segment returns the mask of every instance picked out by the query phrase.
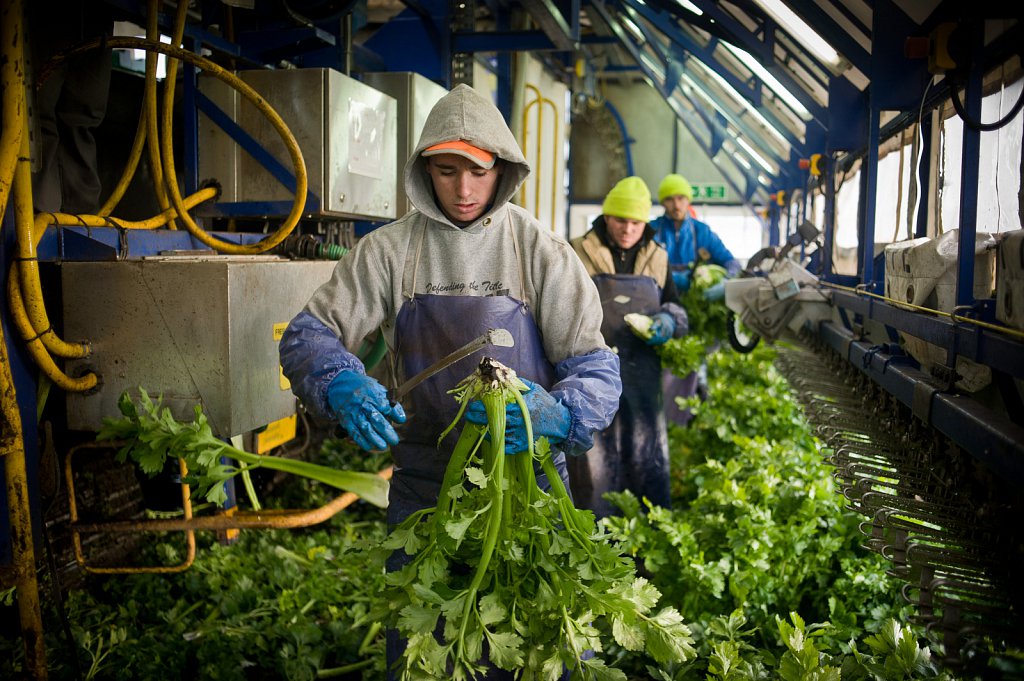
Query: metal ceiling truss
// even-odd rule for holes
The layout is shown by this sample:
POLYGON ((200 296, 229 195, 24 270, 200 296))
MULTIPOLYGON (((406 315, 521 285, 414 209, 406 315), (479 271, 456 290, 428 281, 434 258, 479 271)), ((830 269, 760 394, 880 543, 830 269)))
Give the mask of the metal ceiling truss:
MULTIPOLYGON (((763 12, 753 12, 756 8, 749 3, 744 4, 749 22, 754 24, 756 28, 751 28, 721 7, 717 0, 690 0, 713 22, 708 32, 736 45, 752 55, 795 96, 806 98, 806 87, 802 86, 787 67, 788 57, 796 60, 804 72, 813 78, 820 88, 827 89, 830 78, 834 75, 832 69, 802 47, 800 43, 763 12), (781 48, 786 52, 782 55, 776 55, 776 48, 781 48), (785 37, 785 43, 780 43, 779 36, 785 37)), ((668 6, 669 11, 679 16, 685 21, 692 23, 680 7, 668 6)), ((815 115, 814 108, 807 108, 815 115)), ((801 99, 805 107, 809 104, 801 99)), ((659 3, 664 0, 652 0, 659 3)))
MULTIPOLYGON (((634 44, 636 54, 644 52, 658 59, 665 67, 665 74, 647 73, 656 83, 661 82, 658 88, 669 103, 674 93, 689 102, 711 135, 711 142, 706 149, 713 161, 724 140, 743 137, 761 157, 774 164, 776 168, 764 168, 758 160, 741 148, 734 150, 749 162, 750 168, 737 164, 749 186, 740 194, 749 200, 754 191, 750 186, 759 184, 757 168, 763 168, 765 174, 778 181, 784 175, 789 164, 793 145, 798 145, 797 154, 801 151, 802 141, 794 138, 791 132, 786 128, 779 132, 790 142, 791 149, 780 149, 766 140, 763 131, 755 129, 743 118, 744 110, 737 112, 724 101, 733 98, 730 94, 720 95, 711 84, 705 83, 703 78, 685 67, 685 63, 689 58, 685 49, 669 40, 667 45, 647 27, 646 21, 633 22, 644 38, 644 48, 637 44, 618 20, 610 17, 607 7, 602 6, 605 21, 617 23, 617 36, 634 44), (691 94, 680 86, 680 78, 685 74, 699 94, 691 94), (705 101, 695 100, 699 95, 716 110, 714 118, 708 114, 705 101)), ((730 155, 730 161, 737 162, 730 155)))
MULTIPOLYGON (((636 0, 617 0, 623 7, 633 11, 665 36, 672 47, 673 56, 678 55, 679 60, 685 60, 688 54, 695 56, 708 68, 719 75, 763 117, 780 134, 786 139, 790 146, 802 151, 804 142, 791 127, 777 117, 774 112, 764 106, 762 98, 762 83, 743 80, 714 56, 714 47, 717 43, 717 38, 713 38, 707 47, 703 47, 687 34, 670 15, 664 12, 655 12, 636 0)), ((756 140, 762 140, 763 134, 755 134, 747 125, 744 133, 756 140)), ((765 148, 771 148, 768 143, 762 142, 758 145, 765 148)), ((699 81, 703 80, 691 71, 691 76, 699 81)), ((719 99, 715 106, 722 109, 722 103, 719 99)), ((650 34, 641 27, 641 29, 650 40, 650 34)), ((779 165, 784 165, 784 159, 779 165)))
MULTIPOLYGON (((712 161, 723 170, 723 176, 737 195, 742 196, 745 204, 753 210, 752 199, 760 192, 759 200, 764 200, 766 193, 759 184, 755 173, 745 168, 730 154, 725 155, 737 173, 746 179, 746 187, 740 188, 733 175, 724 168, 718 156, 722 143, 731 136, 720 119, 711 117, 679 90, 677 83, 667 84, 668 68, 665 74, 658 74, 649 63, 650 58, 630 35, 628 31, 601 0, 593 0, 592 5, 602 19, 619 40, 620 45, 630 54, 649 83, 662 94, 678 118, 702 147, 712 161), (687 110, 675 95, 676 91, 689 101, 694 110, 687 110), (705 141, 705 137, 710 137, 710 141, 705 141)), ((646 47, 666 64, 668 60, 648 41, 646 47)), ((751 168, 757 162, 750 159, 751 168)))
MULTIPOLYGON (((651 4, 662 8, 656 11, 653 6, 646 6, 636 0, 624 0, 646 19, 720 75, 735 89, 742 94, 772 122, 772 115, 761 107, 761 90, 765 85, 752 74, 746 81, 739 77, 714 54, 721 39, 713 32, 705 46, 692 34, 689 17, 682 14, 678 5, 669 5, 659 0, 651 4)), ((785 69, 775 63, 773 39, 775 29, 774 25, 762 26, 762 33, 768 36, 768 40, 761 40, 752 34, 749 39, 758 41, 760 49, 756 51, 749 50, 744 41, 734 40, 726 41, 754 56, 771 75, 804 106, 813 119, 822 125, 827 124, 827 109, 801 84, 785 69)), ((778 98, 780 103, 789 108, 782 98, 778 98)), ((817 82, 823 88, 827 88, 827 83, 817 82)))

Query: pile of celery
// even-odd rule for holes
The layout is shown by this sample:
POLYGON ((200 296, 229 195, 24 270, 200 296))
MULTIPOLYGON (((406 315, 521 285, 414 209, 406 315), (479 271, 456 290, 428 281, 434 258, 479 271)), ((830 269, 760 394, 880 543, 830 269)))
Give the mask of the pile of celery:
POLYGON ((661 593, 645 579, 636 576, 633 561, 622 554, 590 512, 575 508, 552 462, 550 446, 543 437, 533 446, 532 428, 521 392, 528 390, 511 369, 485 357, 476 371, 451 391, 461 404, 458 415, 441 438, 459 424, 469 401, 480 399, 487 408, 487 426, 465 422, 442 483, 437 506, 415 513, 394 529, 375 557, 379 560, 395 549, 409 554, 408 564, 387 576, 387 590, 372 617, 384 617, 409 642, 398 674, 404 679, 469 679, 485 672, 488 665, 516 672, 519 679, 557 680, 569 669, 573 679, 625 680, 625 674, 603 663, 601 629, 608 630, 621 647, 635 651, 643 650, 659 663, 688 660, 694 655, 690 633, 675 608, 655 609, 661 593), (524 413, 530 451, 505 454, 506 405, 516 402, 524 413), (534 463, 538 463, 551 485, 550 493, 538 487, 534 463))

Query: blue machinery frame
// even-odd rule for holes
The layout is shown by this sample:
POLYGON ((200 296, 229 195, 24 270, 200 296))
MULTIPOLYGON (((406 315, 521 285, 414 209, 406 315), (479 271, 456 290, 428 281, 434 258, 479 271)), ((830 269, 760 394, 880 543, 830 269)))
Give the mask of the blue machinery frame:
MULTIPOLYGON (((873 253, 879 142, 915 123, 922 96, 927 111, 947 97, 945 84, 926 93, 931 79, 924 62, 907 61, 902 52, 905 37, 925 35, 948 14, 950 2, 942 3, 925 25, 916 25, 890 0, 873 0, 873 32, 835 0, 786 0, 787 4, 872 83, 864 93, 801 48, 787 56, 803 66, 815 84, 828 92, 828 106, 823 106, 776 61, 777 37, 786 30, 751 4, 745 5, 757 24, 750 30, 711 0, 692 0, 701 16, 665 0, 591 0, 589 5, 613 31, 616 40, 663 95, 690 132, 711 132, 703 150, 717 163, 736 162, 719 152, 732 124, 757 151, 780 168, 766 188, 753 173, 736 166, 728 182, 749 206, 773 192, 784 200, 768 202, 766 226, 771 244, 777 245, 807 213, 808 173, 798 162, 820 152, 825 211, 822 277, 829 282, 860 285, 868 292, 880 292, 884 276, 873 253), (854 280, 833 273, 835 174, 858 158, 863 159, 858 274, 854 280), (801 138, 762 106, 762 82, 741 80, 713 55, 718 40, 727 40, 750 53, 800 101, 810 114, 801 138), (753 127, 730 116, 729 108, 709 89, 703 89, 714 110, 682 92, 677 81, 694 58, 723 79, 782 134, 791 150, 785 159, 753 127), (846 32, 833 17, 837 13, 871 40, 870 51, 846 32), (639 58, 645 46, 662 62, 666 76, 660 77, 639 58), (621 16, 642 17, 643 43, 621 24, 621 16), (713 36, 708 44, 695 42, 681 24, 698 26, 713 36), (882 110, 900 110, 896 120, 880 125, 882 110), (795 207, 786 199, 803 189, 803 204, 795 207)), ((498 20, 495 33, 450 32, 450 6, 445 0, 405 0, 406 8, 377 31, 364 45, 352 45, 351 56, 365 70, 411 70, 451 87, 450 61, 455 53, 497 53, 490 63, 499 80, 499 107, 508 117, 511 107, 511 51, 544 52, 563 60, 601 40, 582 39, 579 20, 580 0, 526 0, 520 3, 538 19, 539 30, 510 31, 511 5, 507 0, 485 0, 498 20)), ((907 369, 909 360, 864 348, 853 334, 859 321, 870 319, 920 337, 946 350, 950 363, 959 355, 989 366, 1002 377, 1022 378, 1023 344, 996 333, 905 310, 852 293, 836 293, 834 300, 849 321, 847 328, 824 325, 820 337, 907 405, 907 383, 919 394, 932 390, 927 375, 907 369)), ((298 66, 339 66, 341 33, 337 26, 284 26, 241 35, 235 44, 190 23, 185 38, 195 50, 202 44, 237 62, 254 66, 288 57, 298 66)), ((1020 455, 1020 422, 1005 424, 1004 435, 978 435, 990 425, 969 409, 945 408, 961 399, 931 391, 930 423, 979 457, 1015 476, 1021 473, 1006 457, 1020 455)), ((991 307, 972 296, 980 132, 964 127, 957 304, 983 314, 991 307)), ((188 69, 182 91, 185 104, 185 185, 189 193, 198 185, 198 111, 218 120, 226 131, 288 187, 295 178, 197 91, 194 73, 188 69)), ((117 234, 67 228, 48 234, 40 248, 41 258, 108 257, 122 245, 117 234)), ((973 26, 971 67, 965 92, 965 108, 973 118, 980 118, 982 74, 1016 49, 1021 30, 983 48, 981 23, 973 26)), ((221 204, 217 216, 286 213, 287 205, 277 202, 255 205, 221 204)), ((148 243, 148 236, 128 234, 129 252, 169 248, 165 241, 148 243)), ((114 0, 113 5, 141 17, 142 2, 114 0)), ((15 343, 9 343, 16 370, 26 361, 15 343)), ((923 236, 926 211, 920 210, 916 233, 923 236)), ((19 384, 19 398, 35 392, 19 384)), ((309 193, 306 206, 314 208, 318 198, 309 193)), ((160 25, 168 27, 171 18, 161 14, 160 25)), ((34 404, 24 403, 25 413, 35 413, 34 404)), ((928 173, 926 148, 921 175, 928 173)), ((10 248, 1 248, 6 262, 10 248)))

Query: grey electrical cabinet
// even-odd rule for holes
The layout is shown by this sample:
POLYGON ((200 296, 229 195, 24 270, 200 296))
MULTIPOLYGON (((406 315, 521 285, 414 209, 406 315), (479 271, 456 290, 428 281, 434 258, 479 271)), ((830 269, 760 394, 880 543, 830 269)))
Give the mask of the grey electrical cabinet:
POLYGON ((406 163, 417 145, 428 115, 433 107, 447 92, 445 88, 419 74, 411 72, 373 72, 364 74, 364 81, 374 88, 394 98, 397 103, 397 151, 396 188, 397 214, 399 218, 413 208, 405 194, 403 176, 406 163))
POLYGON ((303 308, 316 289, 331 277, 335 261, 291 261, 269 256, 213 256, 197 258, 162 257, 110 262, 66 262, 61 265, 65 338, 90 341, 93 350, 90 357, 66 362, 72 376, 88 369, 100 373, 100 388, 88 393, 70 393, 67 399, 68 427, 77 430, 98 430, 104 417, 118 417, 117 399, 126 389, 135 395, 141 386, 154 397, 160 395, 177 418, 192 420, 195 405, 201 405, 216 436, 227 437, 255 429, 295 413, 295 399, 279 365, 278 342, 289 321, 303 308))
MULTIPOLYGON (((239 72, 239 77, 263 97, 289 127, 304 157, 310 191, 319 202, 319 209, 307 202, 305 213, 310 216, 346 219, 390 220, 396 217, 397 144, 396 139, 396 99, 329 68, 278 70, 248 70, 239 72)), ((199 124, 199 177, 219 180, 223 190, 218 202, 232 215, 264 215, 269 207, 292 201, 294 195, 248 152, 240 147, 210 116, 201 113, 199 124)), ((283 139, 264 114, 233 89, 213 77, 202 77, 199 84, 202 94, 267 151, 288 171, 293 173, 293 164, 283 139)))

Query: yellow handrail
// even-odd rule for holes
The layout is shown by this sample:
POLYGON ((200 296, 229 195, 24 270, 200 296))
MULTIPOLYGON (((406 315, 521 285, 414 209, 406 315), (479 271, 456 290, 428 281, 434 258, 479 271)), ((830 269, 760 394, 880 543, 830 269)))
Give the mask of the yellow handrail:
MULTIPOLYGON (((531 90, 535 93, 535 99, 525 106, 523 112, 523 144, 524 154, 528 144, 528 117, 530 110, 534 105, 538 105, 537 125, 536 160, 538 167, 535 173, 535 206, 534 215, 539 221, 540 217, 540 168, 544 127, 543 107, 547 105, 551 107, 554 123, 553 141, 556 146, 552 151, 551 204, 551 230, 555 231, 556 227, 555 222, 558 180, 558 154, 557 150, 559 126, 558 117, 558 108, 552 100, 543 96, 538 88, 531 84, 526 84, 526 89, 531 90)), ((526 199, 526 189, 524 184, 520 191, 520 201, 525 207, 526 199)))

